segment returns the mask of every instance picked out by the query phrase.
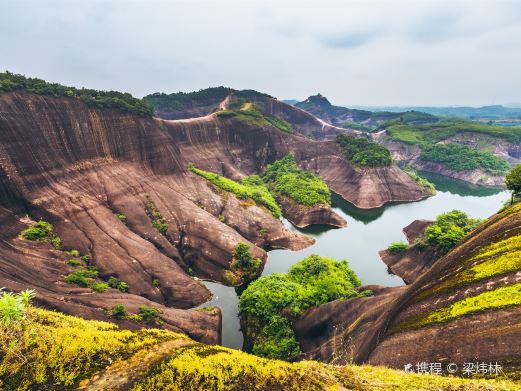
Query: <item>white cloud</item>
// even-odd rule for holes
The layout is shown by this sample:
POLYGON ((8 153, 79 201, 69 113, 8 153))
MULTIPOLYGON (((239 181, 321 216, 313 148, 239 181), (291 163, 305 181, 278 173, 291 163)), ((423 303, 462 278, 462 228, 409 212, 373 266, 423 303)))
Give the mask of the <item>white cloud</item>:
POLYGON ((303 98, 320 91, 334 102, 346 104, 401 105, 487 104, 520 101, 521 81, 518 71, 521 67, 521 9, 519 2, 498 0, 452 1, 365 1, 225 0, 215 1, 193 0, 156 0, 78 1, 0 0, 0 45, 2 49, 0 68, 70 84, 97 88, 127 90, 139 96, 157 91, 193 90, 209 86, 228 85, 237 88, 254 88, 282 98, 303 98))

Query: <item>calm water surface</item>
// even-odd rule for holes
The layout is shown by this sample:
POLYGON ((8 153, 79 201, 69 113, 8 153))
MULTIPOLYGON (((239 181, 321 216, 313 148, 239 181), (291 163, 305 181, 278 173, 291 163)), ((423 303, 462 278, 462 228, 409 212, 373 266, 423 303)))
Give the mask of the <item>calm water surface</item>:
MULTIPOLYGON (((325 226, 315 226, 304 229, 297 229, 286 220, 282 221, 291 230, 313 236, 317 242, 312 246, 297 252, 286 250, 274 250, 269 252, 269 257, 262 275, 266 275, 276 272, 287 272, 292 265, 311 254, 317 254, 338 259, 347 259, 350 265, 360 278, 364 284, 377 284, 391 286, 403 285, 403 281, 399 277, 388 274, 386 265, 379 258, 378 251, 387 248, 391 242, 406 241, 402 229, 416 219, 434 219, 437 215, 455 209, 464 211, 475 217, 485 218, 495 213, 509 197, 508 193, 500 189, 478 187, 435 175, 423 174, 435 184, 438 191, 436 195, 420 202, 393 204, 380 208, 367 211, 358 209, 349 204, 338 196, 333 196, 332 208, 348 222, 347 228, 335 229, 325 226)), ((223 316, 223 346, 240 349, 243 341, 238 315, 238 299, 236 289, 211 282, 204 283, 213 294, 213 299, 201 306, 220 306, 223 316)))

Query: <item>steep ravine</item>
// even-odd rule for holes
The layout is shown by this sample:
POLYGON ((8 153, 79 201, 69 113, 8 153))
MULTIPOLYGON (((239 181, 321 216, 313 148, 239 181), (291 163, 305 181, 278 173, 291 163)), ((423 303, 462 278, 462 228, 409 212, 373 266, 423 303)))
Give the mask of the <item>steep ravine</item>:
POLYGON ((0 144, 2 151, 0 165, 1 225, 8 228, 0 232, 0 285, 12 290, 34 288, 39 292, 38 301, 49 307, 90 318, 116 321, 126 327, 142 327, 128 320, 117 320, 106 312, 121 302, 134 314, 142 305, 159 307, 165 327, 185 333, 198 340, 214 344, 220 341, 220 315, 218 310, 207 312, 187 310, 208 300, 210 293, 201 283, 188 275, 223 282, 230 265, 234 249, 239 242, 249 243, 254 256, 266 261, 266 248, 301 249, 313 243, 310 238, 290 231, 263 209, 253 205, 244 205, 232 195, 224 197, 214 191, 206 181, 186 171, 189 162, 196 162, 201 168, 231 177, 260 172, 265 165, 292 152, 300 165, 322 175, 331 188, 353 203, 369 208, 394 200, 412 201, 425 197, 426 193, 397 168, 357 171, 344 160, 335 142, 316 142, 295 134, 287 134, 270 127, 257 127, 231 120, 221 120, 214 115, 198 119, 175 121, 141 118, 111 109, 93 109, 74 98, 54 98, 19 92, 0 95, 0 144), (91 257, 89 264, 97 267, 103 281, 115 276, 129 285, 128 294, 112 288, 100 293, 63 282, 65 277, 76 269, 64 262, 71 257, 47 243, 31 242, 17 236, 25 226, 26 214, 34 220, 43 219, 54 225, 54 232, 62 238, 64 250, 76 250, 91 257), (160 234, 147 212, 149 201, 153 203, 169 229, 160 234), (125 215, 126 223, 119 220, 117 214, 125 215))

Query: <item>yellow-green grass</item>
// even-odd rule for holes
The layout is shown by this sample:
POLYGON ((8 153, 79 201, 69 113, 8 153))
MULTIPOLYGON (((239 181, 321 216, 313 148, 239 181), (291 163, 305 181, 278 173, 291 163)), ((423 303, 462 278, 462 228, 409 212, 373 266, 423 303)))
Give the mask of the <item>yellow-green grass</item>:
POLYGON ((412 329, 416 329, 425 326, 447 322, 459 318, 463 316, 485 311, 503 308, 505 307, 521 305, 521 284, 518 283, 502 287, 457 301, 445 307, 426 313, 413 316, 405 320, 390 330, 390 333, 412 329))
POLYGON ((223 110, 216 113, 217 116, 223 119, 230 118, 234 118, 244 123, 246 123, 252 126, 263 127, 272 127, 286 133, 293 133, 293 130, 290 124, 284 120, 276 116, 262 113, 252 102, 246 102, 238 109, 233 109, 223 110))
POLYGON ((172 339, 188 338, 182 335, 163 330, 145 329, 138 331, 120 330, 115 324, 98 321, 87 321, 83 319, 41 309, 30 307, 25 320, 9 325, 0 325, 0 389, 59 389, 72 386, 80 379, 118 359, 123 358, 141 349, 172 339))
MULTIPOLYGON (((246 353, 226 348, 195 343, 190 345, 176 344, 163 361, 153 365, 130 389, 139 390, 334 390, 345 388, 356 390, 516 390, 520 386, 505 378, 490 380, 471 380, 453 377, 407 374, 402 371, 379 367, 350 365, 336 366, 310 361, 294 363, 260 358, 246 353)), ((14 325, 2 326, 0 345, 0 389, 12 390, 45 389, 73 389, 83 379, 92 378, 96 373, 113 364, 120 368, 125 368, 125 359, 155 349, 155 345, 174 340, 191 341, 185 336, 164 330, 143 330, 135 331, 123 330, 110 323, 87 320, 31 307, 25 320, 14 325)))
MULTIPOLYGON (((493 277, 514 272, 521 270, 521 235, 516 235, 511 237, 489 245, 484 247, 475 255, 465 260, 462 264, 476 263, 474 265, 457 273, 428 291, 428 295, 439 293, 446 290, 493 277)), ((427 297, 427 294, 421 294, 420 297, 427 297)))
POLYGON ((191 165, 188 170, 202 177, 215 186, 223 190, 234 194, 239 198, 245 200, 251 199, 257 204, 265 207, 277 218, 281 216, 281 209, 268 189, 264 184, 260 185, 242 184, 214 173, 199 169, 191 165))
POLYGON ((260 358, 249 354, 227 348, 206 346, 200 344, 180 348, 173 356, 155 368, 147 377, 133 385, 131 391, 160 390, 270 390, 337 390, 341 389, 360 390, 474 390, 515 389, 515 383, 504 379, 490 380, 470 380, 458 378, 429 375, 407 374, 402 371, 381 367, 349 365, 345 366, 334 366, 311 361, 305 361, 294 363, 260 358))

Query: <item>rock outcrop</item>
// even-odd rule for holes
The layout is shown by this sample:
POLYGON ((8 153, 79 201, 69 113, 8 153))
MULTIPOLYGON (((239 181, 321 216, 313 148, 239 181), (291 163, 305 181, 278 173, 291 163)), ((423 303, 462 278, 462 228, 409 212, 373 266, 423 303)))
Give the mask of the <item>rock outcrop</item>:
POLYGON ((427 248, 414 244, 415 240, 422 236, 425 230, 433 222, 428 220, 416 220, 403 229, 409 243, 409 248, 397 252, 393 252, 386 249, 379 252, 379 256, 388 267, 392 273, 403 279, 406 284, 412 283, 418 277, 424 273, 432 266, 433 262, 442 255, 439 250, 428 247, 427 248))
POLYGON ((284 196, 278 196, 277 200, 283 211, 283 215, 294 225, 299 228, 303 228, 312 225, 318 224, 327 225, 340 228, 347 226, 347 222, 330 208, 329 205, 317 205, 310 207, 300 205, 284 196))
MULTIPOLYGON (((313 358, 340 363, 350 361, 402 368, 407 364, 421 362, 440 362, 444 368, 450 362, 457 363, 460 373, 464 363, 472 362, 499 363, 505 372, 519 372, 521 354, 517 342, 521 336, 521 303, 519 299, 521 292, 521 203, 494 216, 471 233, 456 247, 446 255, 436 261, 428 271, 422 274, 409 286, 390 288, 372 288, 375 294, 371 297, 331 302, 309 310, 294 323, 294 328, 303 349, 305 358, 313 358)), ((411 239, 421 230, 415 229, 411 239)), ((416 223, 417 228, 422 224, 416 223)))

